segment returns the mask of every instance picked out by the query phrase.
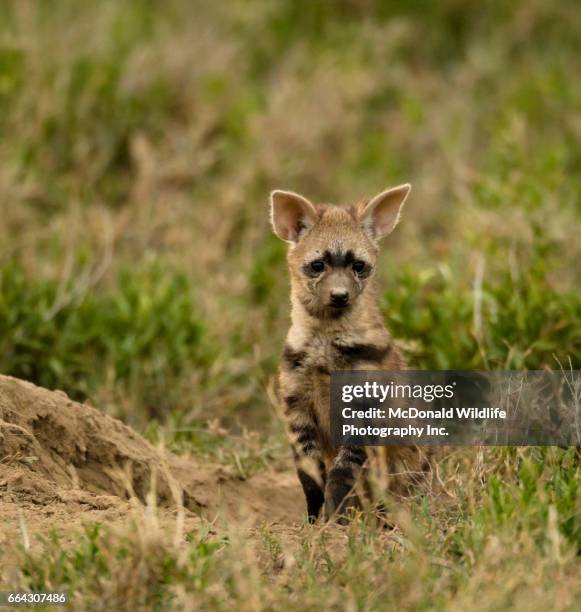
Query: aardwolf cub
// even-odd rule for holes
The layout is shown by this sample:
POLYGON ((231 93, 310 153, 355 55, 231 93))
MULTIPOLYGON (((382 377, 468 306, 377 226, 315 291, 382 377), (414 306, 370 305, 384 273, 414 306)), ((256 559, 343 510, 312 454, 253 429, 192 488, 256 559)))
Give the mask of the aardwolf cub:
MULTIPOLYGON (((296 193, 278 190, 271 193, 271 219, 275 234, 290 245, 287 257, 291 282, 291 326, 286 339, 279 379, 288 431, 299 479, 305 492, 309 522, 315 522, 323 505, 326 520, 336 513, 342 514, 358 502, 353 490, 360 473, 368 467, 368 449, 352 446, 333 448, 330 443, 330 371, 346 369, 403 369, 404 361, 386 328, 378 304, 374 278, 380 239, 389 234, 397 224, 401 209, 411 189, 408 183, 381 193, 369 201, 353 206, 316 205, 296 193)), ((419 453, 411 448, 381 448, 381 469, 386 477, 418 469, 419 453)), ((387 485, 393 489, 396 477, 387 485)))

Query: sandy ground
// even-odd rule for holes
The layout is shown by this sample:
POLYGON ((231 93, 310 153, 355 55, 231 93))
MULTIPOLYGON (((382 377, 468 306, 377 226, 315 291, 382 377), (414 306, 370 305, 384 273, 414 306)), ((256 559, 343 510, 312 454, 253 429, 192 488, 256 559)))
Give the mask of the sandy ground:
POLYGON ((88 405, 76 403, 59 391, 49 391, 12 377, 0 376, 0 545, 21 537, 25 531, 32 544, 52 528, 60 529, 66 535, 85 523, 98 522, 113 524, 125 521, 140 503, 146 504, 155 490, 160 519, 170 524, 175 522, 176 510, 182 503, 185 510, 185 528, 203 518, 216 522, 238 520, 255 524, 264 523, 282 528, 302 521, 304 502, 295 473, 263 473, 243 481, 223 466, 210 464, 189 456, 178 456, 154 447, 129 427, 88 405))

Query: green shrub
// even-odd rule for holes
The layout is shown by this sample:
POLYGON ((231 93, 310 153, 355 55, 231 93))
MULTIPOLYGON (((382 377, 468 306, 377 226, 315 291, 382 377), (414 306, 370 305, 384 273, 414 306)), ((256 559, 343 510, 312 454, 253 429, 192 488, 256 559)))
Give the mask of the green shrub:
POLYGON ((203 326, 194 311, 191 288, 184 274, 163 269, 160 265, 145 266, 134 272, 125 271, 120 274, 115 288, 107 291, 90 290, 76 296, 74 280, 61 286, 54 280, 33 281, 27 278, 18 263, 13 262, 0 272, 0 368, 3 373, 20 377, 49 388, 61 388, 78 400, 92 394, 98 386, 108 380, 116 384, 129 385, 137 381, 146 389, 155 389, 156 380, 170 379, 204 360, 202 348, 203 326))
POLYGON ((512 369, 559 368, 559 362, 565 367, 579 368, 581 364, 581 295, 577 292, 559 292, 547 281, 544 267, 538 263, 521 272, 515 279, 507 269, 483 281, 481 304, 482 322, 479 334, 474 327, 475 298, 473 288, 463 282, 459 270, 454 273, 442 267, 421 271, 407 267, 398 271, 384 295, 386 319, 395 337, 410 341, 411 362, 417 368, 450 369, 480 369, 497 368, 512 369))

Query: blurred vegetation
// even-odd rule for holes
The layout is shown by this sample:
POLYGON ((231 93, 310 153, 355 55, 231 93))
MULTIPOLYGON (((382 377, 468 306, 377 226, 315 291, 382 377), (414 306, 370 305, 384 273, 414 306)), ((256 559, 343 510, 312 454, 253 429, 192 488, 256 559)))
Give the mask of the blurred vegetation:
MULTIPOLYGON (((576 0, 456 1, 394 0, 202 2, 166 1, 37 2, 23 0, 0 3, 0 371, 90 400, 176 450, 207 453, 247 476, 286 453, 270 393, 289 316, 284 245, 270 234, 266 196, 272 188, 291 188, 319 201, 352 202, 405 179, 415 185, 399 228, 385 243, 380 278, 385 319, 415 368, 581 368, 581 240, 581 79, 581 10, 576 0), (245 427, 261 430, 259 439, 248 436, 245 427)), ((415 505, 420 535, 411 530, 404 550, 383 544, 361 525, 352 527, 346 565, 335 563, 325 541, 294 550, 295 568, 271 590, 270 579, 245 574, 266 608, 292 604, 313 610, 346 588, 356 609, 372 609, 395 597, 412 607, 482 605, 481 586, 492 579, 491 610, 525 601, 530 590, 540 605, 553 606, 578 569, 569 555, 579 550, 579 470, 571 451, 487 449, 487 475, 454 468, 465 480, 454 488, 458 506, 440 523, 415 505), (516 578, 503 588, 493 578, 497 562, 516 578), (472 477, 478 488, 472 499, 462 497, 472 477)), ((146 565, 153 582, 141 586, 148 605, 168 603, 173 587, 193 588, 206 606, 240 604, 235 546, 193 538, 185 555, 158 541, 146 565), (207 585, 228 584, 221 600, 207 585)), ((24 567, 27 588, 65 587, 99 594, 111 584, 104 579, 140 558, 142 550, 94 531, 68 553, 56 544, 49 558, 29 558, 24 567)), ((276 536, 266 534, 264 547, 277 557, 276 536)))
MULTIPOLYGON (((44 538, 45 553, 21 550, 15 555, 21 568, 16 583, 21 590, 48 591, 57 587, 68 592, 70 609, 181 609, 224 610, 243 608, 254 610, 384 610, 393 599, 401 610, 450 609, 519 610, 523 608, 575 610, 580 595, 579 560, 571 543, 581 544, 578 518, 572 513, 581 482, 574 451, 505 449, 484 449, 484 457, 465 457, 458 471, 458 458, 443 464, 441 475, 447 489, 454 492, 454 501, 445 507, 429 496, 414 504, 390 502, 400 527, 391 534, 365 514, 340 533, 304 525, 297 528, 296 538, 288 538, 273 525, 264 525, 253 534, 252 543, 237 525, 225 526, 218 535, 213 524, 205 523, 184 534, 178 543, 159 527, 152 508, 139 514, 123 529, 98 525, 86 526, 70 545, 55 531, 44 538)), ((8 553, 0 549, 0 563, 8 553)))
POLYGON ((188 283, 184 275, 164 270, 157 266, 120 274, 116 288, 111 292, 75 294, 77 287, 69 282, 61 284, 45 280, 29 284, 18 265, 4 267, 0 275, 0 354, 2 371, 37 383, 48 388, 64 387, 73 398, 82 399, 110 381, 112 385, 127 385, 127 390, 137 393, 143 408, 154 407, 166 400, 162 397, 147 397, 147 391, 167 390, 171 381, 189 368, 201 367, 209 362, 210 352, 201 352, 203 325, 196 318, 188 283))
POLYGON ((284 246, 269 234, 266 193, 273 187, 291 187, 315 198, 348 203, 404 179, 414 182, 414 191, 399 229, 386 243, 382 279, 386 320, 407 348, 411 365, 424 368, 504 368, 581 367, 578 227, 581 153, 578 117, 581 87, 571 76, 579 69, 578 12, 574 2, 487 2, 478 6, 455 2, 232 2, 228 7, 175 1, 162 4, 145 1, 88 3, 80 12, 73 3, 3 3, 0 24, 0 158, 1 370, 91 400, 143 427, 151 416, 163 421, 177 413, 184 423, 219 417, 232 425, 235 415, 257 425, 270 413, 265 391, 274 374, 288 315, 284 246))

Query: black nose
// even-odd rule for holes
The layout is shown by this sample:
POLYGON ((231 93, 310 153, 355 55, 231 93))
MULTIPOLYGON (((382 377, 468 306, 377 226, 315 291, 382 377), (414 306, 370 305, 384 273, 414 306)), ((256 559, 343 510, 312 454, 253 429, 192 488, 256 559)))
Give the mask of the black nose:
POLYGON ((339 307, 346 306, 349 300, 349 292, 331 292, 331 305, 339 307))

